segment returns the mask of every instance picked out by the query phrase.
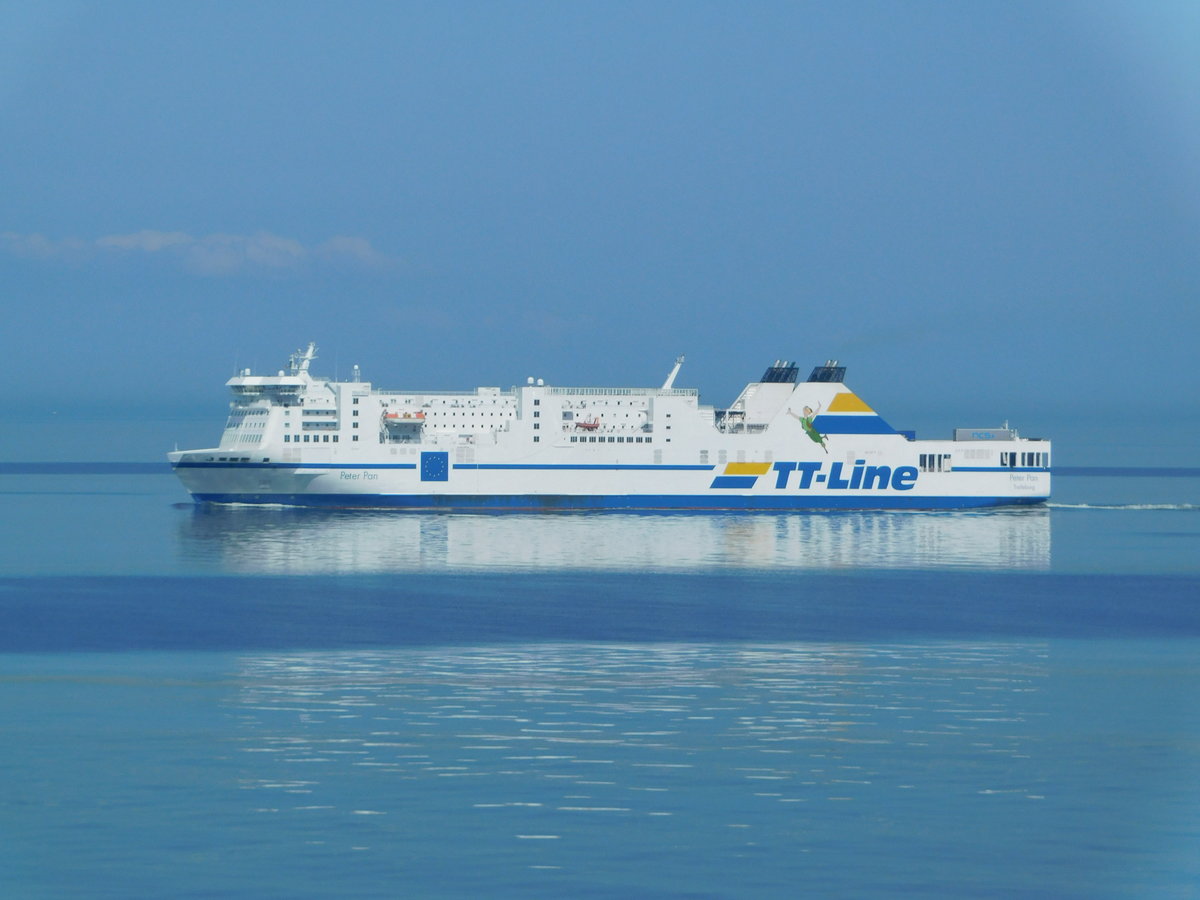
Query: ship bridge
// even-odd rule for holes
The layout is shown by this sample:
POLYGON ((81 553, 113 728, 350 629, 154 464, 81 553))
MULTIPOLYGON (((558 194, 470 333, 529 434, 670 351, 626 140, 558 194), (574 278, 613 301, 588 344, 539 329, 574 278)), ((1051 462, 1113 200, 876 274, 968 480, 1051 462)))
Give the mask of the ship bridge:
POLYGON ((307 386, 314 382, 308 370, 312 360, 316 358, 316 345, 311 341, 305 350, 297 351, 290 356, 288 371, 280 370, 276 376, 252 374, 251 369, 247 368, 240 371, 225 383, 236 397, 247 401, 262 397, 287 405, 297 401, 307 386))

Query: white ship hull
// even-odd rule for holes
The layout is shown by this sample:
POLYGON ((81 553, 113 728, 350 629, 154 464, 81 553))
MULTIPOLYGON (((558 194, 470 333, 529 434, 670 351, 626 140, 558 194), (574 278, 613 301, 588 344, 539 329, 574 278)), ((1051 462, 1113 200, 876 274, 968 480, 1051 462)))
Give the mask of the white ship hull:
POLYGON ((362 381, 330 382, 307 375, 312 348, 288 376, 237 375, 229 384, 236 394, 230 421, 219 447, 168 454, 183 484, 198 502, 308 506, 497 509, 668 509, 691 510, 889 509, 967 508, 1043 502, 1050 493, 1050 443, 1020 438, 1007 429, 957 429, 956 440, 919 440, 893 429, 840 381, 841 369, 818 366, 811 381, 795 383, 793 367, 775 366, 763 377, 784 377, 750 384, 726 411, 700 405, 695 391, 667 388, 568 388, 531 384, 506 391, 485 387, 471 393, 383 392, 362 381), (419 410, 396 428, 397 410, 419 410))

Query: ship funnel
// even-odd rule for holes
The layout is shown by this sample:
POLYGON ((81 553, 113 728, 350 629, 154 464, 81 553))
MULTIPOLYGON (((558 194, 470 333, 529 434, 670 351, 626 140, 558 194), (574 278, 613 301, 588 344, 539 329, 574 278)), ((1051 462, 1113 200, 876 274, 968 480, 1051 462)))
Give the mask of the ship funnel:
POLYGON ((838 360, 826 360, 825 365, 815 366, 808 379, 809 382, 843 383, 845 374, 846 368, 838 365, 838 360))
POLYGON ((797 379, 797 368, 792 361, 778 359, 766 369, 760 381, 764 383, 795 383, 797 379))

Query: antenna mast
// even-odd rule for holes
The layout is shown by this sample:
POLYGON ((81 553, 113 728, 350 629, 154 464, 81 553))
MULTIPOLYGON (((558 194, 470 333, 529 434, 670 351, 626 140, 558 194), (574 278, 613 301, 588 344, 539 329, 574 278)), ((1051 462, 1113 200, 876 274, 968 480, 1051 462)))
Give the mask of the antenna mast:
POLYGON ((663 390, 671 389, 685 359, 682 354, 676 358, 673 368, 662 385, 663 390))

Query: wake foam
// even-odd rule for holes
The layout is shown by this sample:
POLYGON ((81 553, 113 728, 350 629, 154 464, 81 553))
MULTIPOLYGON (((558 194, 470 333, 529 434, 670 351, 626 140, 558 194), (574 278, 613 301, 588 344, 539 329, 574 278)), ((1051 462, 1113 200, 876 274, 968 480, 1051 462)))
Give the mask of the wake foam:
POLYGON ((1139 504, 1135 503, 1123 504, 1093 504, 1085 503, 1075 504, 1047 502, 1048 508, 1067 509, 1125 510, 1176 510, 1193 511, 1200 510, 1200 504, 1139 504))

